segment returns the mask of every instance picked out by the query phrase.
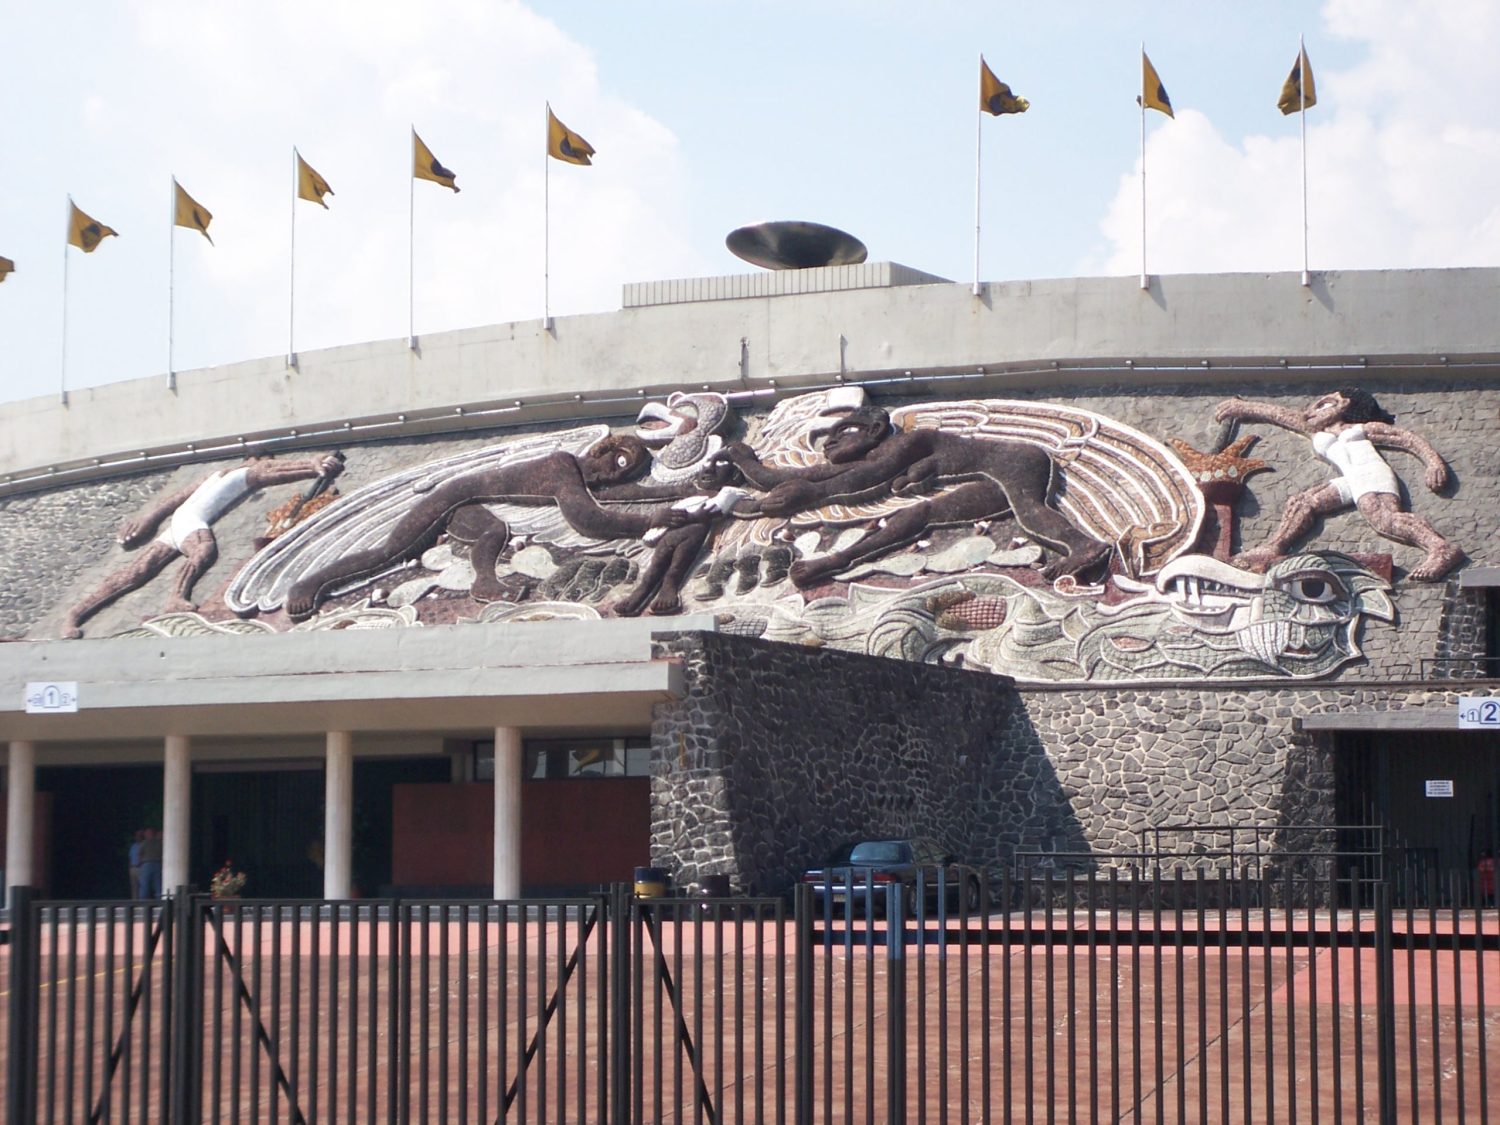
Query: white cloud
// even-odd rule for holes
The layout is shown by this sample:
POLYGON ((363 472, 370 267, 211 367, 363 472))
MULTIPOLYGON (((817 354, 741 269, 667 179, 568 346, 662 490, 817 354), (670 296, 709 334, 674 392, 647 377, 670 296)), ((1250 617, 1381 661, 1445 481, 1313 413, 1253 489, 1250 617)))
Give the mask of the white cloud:
MULTIPOLYGON (((1309 239, 1311 268, 1346 269, 1500 265, 1500 209, 1493 186, 1500 178, 1500 131, 1490 123, 1500 92, 1500 74, 1490 56, 1500 33, 1500 7, 1480 0, 1330 0, 1323 13, 1329 34, 1354 41, 1367 52, 1363 62, 1344 72, 1316 67, 1320 103, 1307 117, 1309 239)), ((1175 121, 1153 121, 1147 144, 1149 270, 1154 273, 1295 270, 1301 267, 1300 145, 1292 118, 1284 132, 1229 139, 1203 114, 1184 110, 1175 121)), ((1121 182, 1099 225, 1106 245, 1084 263, 1085 273, 1131 274, 1140 268, 1140 163, 1121 182)))
MULTIPOLYGON (((77 387, 165 371, 168 185, 172 174, 213 214, 214 248, 186 230, 175 232, 176 367, 184 369, 282 353, 287 345, 292 144, 333 184, 331 209, 297 205, 297 344, 299 350, 406 335, 411 124, 458 178, 461 195, 427 182, 415 184, 416 329, 420 333, 541 316, 542 306, 544 98, 600 150, 594 168, 552 165, 551 311, 556 315, 618 307, 622 282, 703 271, 705 263, 685 244, 686 177, 670 130, 602 87, 592 53, 542 16, 513 0, 259 0, 134 0, 86 59, 60 52, 51 63, 60 97, 13 125, 12 145, 32 149, 30 130, 66 154, 0 212, 59 214, 64 190, 122 233, 98 254, 72 262, 68 384, 77 387)), ((6 395, 40 394, 56 384, 57 301, 62 273, 52 230, 8 238, 6 253, 26 265, 25 286, 12 284, 10 314, 37 339, 38 362, 13 348, 23 379, 7 379, 6 395)))

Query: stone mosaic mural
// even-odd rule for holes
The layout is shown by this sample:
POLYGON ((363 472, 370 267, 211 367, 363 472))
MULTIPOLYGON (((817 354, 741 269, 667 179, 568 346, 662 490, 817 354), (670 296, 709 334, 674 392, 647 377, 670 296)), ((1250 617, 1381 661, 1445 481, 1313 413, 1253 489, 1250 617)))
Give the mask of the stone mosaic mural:
MULTIPOLYGON (((361 481, 359 450, 350 453, 341 497, 326 487, 345 464, 331 455, 281 463, 265 484, 314 479, 307 492, 274 508, 275 535, 230 579, 222 601, 237 616, 215 621, 185 599, 199 572, 186 565, 165 611, 130 633, 145 636, 711 612, 724 632, 1005 673, 1027 683, 1320 679, 1360 656, 1359 635, 1369 621, 1394 624, 1389 558, 1317 550, 1317 518, 1353 506, 1378 534, 1426 552, 1412 579, 1439 579, 1463 556, 1429 521, 1406 510, 1381 448, 1419 457, 1428 488, 1443 489, 1449 471, 1436 450, 1352 387, 1324 395, 1302 411, 1234 398, 1219 405, 1220 439, 1210 451, 1164 441, 1091 411, 1040 402, 981 399, 877 407, 855 386, 789 397, 763 416, 740 418, 723 395, 680 393, 644 407, 635 426, 618 432, 600 423, 525 435, 361 481), (1254 474, 1273 468, 1249 454, 1257 435, 1235 429, 1262 423, 1304 434, 1335 471, 1333 481, 1292 497, 1272 538, 1233 555, 1236 514, 1254 474)), ((157 526, 172 519, 166 500, 147 513, 157 526)), ((176 556, 152 547, 153 576, 176 556)))

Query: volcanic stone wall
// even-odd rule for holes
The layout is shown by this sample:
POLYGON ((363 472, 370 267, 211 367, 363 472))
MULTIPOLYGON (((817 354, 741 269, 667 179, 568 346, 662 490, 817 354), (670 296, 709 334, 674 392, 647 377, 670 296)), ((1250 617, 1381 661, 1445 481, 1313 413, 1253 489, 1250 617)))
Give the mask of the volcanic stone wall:
MULTIPOLYGON (((1286 826, 1332 826, 1335 821, 1335 745, 1333 736, 1300 731, 1298 717, 1415 708, 1452 709, 1463 691, 1398 685, 1248 689, 1227 685, 1190 689, 1016 690, 999 677, 715 634, 680 634, 659 639, 657 656, 683 662, 688 687, 682 699, 657 706, 653 727, 652 858, 685 884, 709 874, 728 874, 737 890, 783 892, 797 873, 848 838, 927 834, 945 841, 966 861, 997 872, 1028 853, 1064 853, 1057 865, 1104 867, 1151 846, 1150 829, 1197 824, 1199 833, 1163 837, 1162 847, 1187 852, 1227 848, 1228 835, 1206 829, 1234 825, 1242 848, 1250 828, 1271 829, 1262 846, 1287 849, 1286 826)), ((1333 850, 1332 834, 1301 834, 1292 846, 1299 850, 1333 850)))

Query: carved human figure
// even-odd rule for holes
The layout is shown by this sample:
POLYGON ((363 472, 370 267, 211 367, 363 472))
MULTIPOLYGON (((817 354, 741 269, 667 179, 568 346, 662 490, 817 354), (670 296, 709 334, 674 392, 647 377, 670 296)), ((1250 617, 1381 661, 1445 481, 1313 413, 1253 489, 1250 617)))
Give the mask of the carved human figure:
POLYGON ((345 468, 339 454, 323 454, 308 459, 284 461, 250 460, 235 468, 216 471, 204 479, 165 498, 121 525, 117 541, 128 550, 146 545, 130 564, 108 575, 101 584, 66 613, 62 637, 80 638, 82 623, 114 599, 145 585, 180 555, 184 560, 164 612, 196 610, 190 598, 192 587, 217 559, 217 542, 211 529, 213 523, 251 493, 271 486, 319 478, 335 479, 345 468))
POLYGON ((892 494, 913 495, 944 489, 941 493, 899 509, 849 547, 816 558, 799 560, 789 571, 794 584, 802 588, 814 587, 856 563, 915 540, 930 528, 1012 516, 1026 534, 1061 555, 1043 570, 1048 577, 1079 574, 1105 562, 1111 547, 1088 536, 1048 504, 1056 468, 1046 449, 1023 442, 995 440, 932 429, 895 430, 886 411, 873 405, 848 411, 832 423, 821 450, 828 463, 795 469, 764 465, 748 446, 736 442, 723 453, 763 495, 747 502, 765 516, 784 517, 836 502, 869 502, 892 494))
POLYGON ((1421 459, 1425 465, 1424 482, 1433 493, 1441 492, 1451 477, 1445 460, 1424 437, 1394 425, 1395 417, 1381 408, 1373 396, 1360 388, 1346 387, 1320 396, 1300 412, 1276 404, 1233 398, 1218 405, 1216 419, 1269 423, 1309 437, 1314 453, 1338 470, 1333 480, 1296 494, 1288 500, 1277 528, 1264 543, 1235 557, 1236 565, 1261 569, 1313 530, 1318 518, 1354 507, 1384 537, 1426 550, 1426 558, 1409 572, 1411 579, 1434 582, 1448 573, 1464 557, 1461 549, 1444 537, 1425 517, 1403 509, 1399 481, 1379 449, 1400 449, 1421 459))
MULTIPOLYGON (((476 573, 473 594, 482 601, 502 597, 494 567, 510 536, 506 523, 482 506, 487 502, 556 506, 573 530, 596 539, 644 539, 652 529, 682 528, 692 520, 692 514, 663 503, 646 507, 600 501, 634 501, 679 498, 691 490, 691 485, 634 484, 648 470, 651 456, 645 443, 632 435, 616 434, 603 438, 580 457, 560 450, 530 460, 470 472, 451 478, 422 494, 377 546, 339 558, 292 584, 284 606, 293 619, 311 615, 334 588, 380 573, 394 563, 417 556, 447 530, 472 544, 470 558, 476 573)), ((652 575, 659 584, 668 582, 673 572, 667 564, 685 545, 674 541, 659 574, 652 575)), ((699 547, 707 527, 697 530, 699 547)))

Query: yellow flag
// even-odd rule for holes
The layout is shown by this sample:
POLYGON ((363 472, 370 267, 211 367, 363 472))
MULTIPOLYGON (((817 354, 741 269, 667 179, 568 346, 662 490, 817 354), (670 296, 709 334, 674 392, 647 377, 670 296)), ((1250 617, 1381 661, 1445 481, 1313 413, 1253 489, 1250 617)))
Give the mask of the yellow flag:
POLYGON ((549 156, 562 161, 585 166, 591 165, 591 158, 596 150, 581 136, 567 128, 552 112, 549 105, 547 110, 548 126, 547 152, 549 156))
POLYGON ((413 129, 413 178, 431 181, 451 189, 457 194, 460 190, 455 182, 456 174, 443 166, 435 157, 431 151, 413 129))
POLYGON ((82 211, 70 201, 70 214, 68 232, 68 243, 88 253, 92 253, 104 238, 119 235, 114 229, 98 222, 82 211))
POLYGON ((1138 101, 1143 107, 1160 111, 1170 118, 1176 118, 1169 97, 1154 67, 1144 51, 1142 51, 1143 76, 1142 93, 1138 101))
POLYGON ((325 179, 315 170, 297 152, 296 157, 298 184, 298 198, 318 203, 326 209, 329 208, 323 196, 335 194, 325 179))
POLYGON ((1284 115, 1289 115, 1317 105, 1314 76, 1303 48, 1288 77, 1283 85, 1277 105, 1284 115))
POLYGON ((196 230, 204 236, 212 245, 213 241, 207 229, 212 219, 212 214, 195 201, 174 179, 173 183, 175 196, 175 210, 174 225, 196 230))
POLYGON ((1030 106, 1027 99, 1015 96, 1008 85, 997 78, 981 55, 980 90, 980 110, 997 116, 1005 114, 1017 114, 1026 112, 1030 106))
POLYGON ((5 277, 14 271, 14 262, 6 257, 0 256, 0 282, 4 281, 5 277))

